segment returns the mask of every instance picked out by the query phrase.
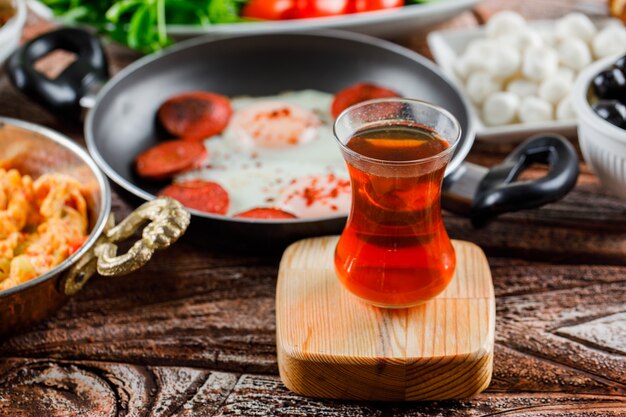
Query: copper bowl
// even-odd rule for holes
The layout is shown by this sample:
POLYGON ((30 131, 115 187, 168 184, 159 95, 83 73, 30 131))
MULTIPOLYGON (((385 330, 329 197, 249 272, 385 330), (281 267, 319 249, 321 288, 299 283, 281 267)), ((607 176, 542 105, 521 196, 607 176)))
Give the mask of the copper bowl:
POLYGON ((0 117, 0 167, 17 169, 23 174, 28 174, 34 179, 45 173, 56 172, 73 176, 81 183, 89 208, 90 234, 84 244, 66 260, 48 272, 14 287, 0 291, 0 336, 18 332, 31 325, 48 317, 65 303, 71 295, 75 294, 97 270, 102 275, 122 275, 133 271, 147 262, 154 251, 169 246, 183 234, 189 223, 189 214, 179 203, 172 199, 158 198, 141 206, 115 227, 111 211, 111 192, 107 179, 87 153, 78 145, 68 138, 52 130, 30 123, 14 119, 0 117), (129 238, 144 225, 142 235, 125 254, 118 255, 115 243, 129 238))

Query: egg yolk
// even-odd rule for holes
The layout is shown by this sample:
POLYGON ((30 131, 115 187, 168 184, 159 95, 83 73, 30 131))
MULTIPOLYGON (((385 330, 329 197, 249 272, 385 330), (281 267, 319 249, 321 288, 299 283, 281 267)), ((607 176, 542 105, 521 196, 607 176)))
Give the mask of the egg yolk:
POLYGON ((318 137, 318 129, 321 123, 319 117, 311 111, 292 104, 280 101, 264 101, 252 104, 235 112, 232 118, 226 135, 230 139, 248 148, 286 148, 310 142, 318 137))

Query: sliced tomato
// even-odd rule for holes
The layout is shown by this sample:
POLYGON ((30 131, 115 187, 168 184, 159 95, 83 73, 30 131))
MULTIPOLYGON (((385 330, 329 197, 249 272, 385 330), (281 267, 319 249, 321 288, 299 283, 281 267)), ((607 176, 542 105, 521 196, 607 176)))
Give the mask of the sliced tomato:
POLYGON ((357 13, 371 11, 402 7, 404 4, 404 0, 354 0, 353 7, 351 11, 357 13))
POLYGON ((382 87, 369 83, 359 83, 341 90, 336 94, 331 105, 331 113, 336 119, 342 111, 355 104, 372 99, 397 97, 401 96, 396 92, 390 89, 382 87))
POLYGON ((232 109, 229 99, 222 95, 201 91, 184 93, 171 97, 162 104, 158 111, 158 118, 161 124, 170 134, 187 140, 200 141, 220 133, 225 129, 232 114, 232 109))
POLYGON ((254 208, 244 212, 234 215, 235 218, 242 218, 265 219, 296 219, 297 217, 291 213, 275 208, 254 208))
POLYGON ((257 19, 272 20, 278 20, 287 19, 294 14, 295 4, 295 0, 250 0, 243 8, 241 14, 242 17, 257 19))
POLYGON ((287 15, 292 18, 312 18, 342 15, 348 13, 350 9, 350 0, 295 0, 296 4, 295 11, 287 15))
POLYGON ((206 157, 207 153, 206 149, 202 143, 180 140, 174 140, 161 143, 145 151, 136 157, 135 165, 137 173, 141 176, 148 179, 159 180, 168 179, 179 173, 198 167, 206 157))
POLYGON ((223 215, 227 213, 229 205, 229 196, 226 190, 217 183, 201 180, 190 180, 182 182, 175 183, 162 190, 159 195, 173 198, 177 200, 186 207, 210 213, 220 214, 223 215))

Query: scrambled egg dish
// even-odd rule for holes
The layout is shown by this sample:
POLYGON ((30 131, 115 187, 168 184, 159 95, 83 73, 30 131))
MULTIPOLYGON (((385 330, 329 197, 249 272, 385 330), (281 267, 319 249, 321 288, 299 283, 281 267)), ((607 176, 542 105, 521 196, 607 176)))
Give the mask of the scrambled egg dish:
POLYGON ((45 273, 59 264, 76 251, 84 242, 88 235, 88 221, 87 204, 78 181, 72 177, 61 174, 45 174, 33 181, 30 176, 22 175, 15 169, 7 170, 0 169, 0 290, 4 290, 20 284, 45 273))

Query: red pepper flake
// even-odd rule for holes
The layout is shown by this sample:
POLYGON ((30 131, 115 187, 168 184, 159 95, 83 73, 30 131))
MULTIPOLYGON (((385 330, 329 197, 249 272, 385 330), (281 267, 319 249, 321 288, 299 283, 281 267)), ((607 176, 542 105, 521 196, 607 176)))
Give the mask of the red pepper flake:
POLYGON ((303 196, 306 201, 306 206, 311 206, 316 200, 319 196, 319 190, 317 190, 311 187, 307 187, 304 189, 303 196))
MULTIPOLYGON (((313 177, 309 179, 307 186, 293 191, 290 195, 285 198, 287 202, 297 197, 304 200, 305 205, 309 207, 315 204, 320 204, 324 206, 330 206, 334 199, 338 198, 340 194, 349 191, 350 181, 338 179, 335 174, 331 173, 322 177, 313 177)), ((289 184, 293 185, 297 183, 298 179, 291 179, 289 184)), ((333 205, 332 211, 337 211, 338 207, 333 205)))
POLYGON ((289 108, 288 107, 284 107, 284 108, 274 110, 267 115, 271 119, 275 119, 281 117, 289 117, 291 113, 289 108))
POLYGON ((338 210, 338 206, 334 205, 331 205, 330 208, 332 211, 336 211, 338 210))

